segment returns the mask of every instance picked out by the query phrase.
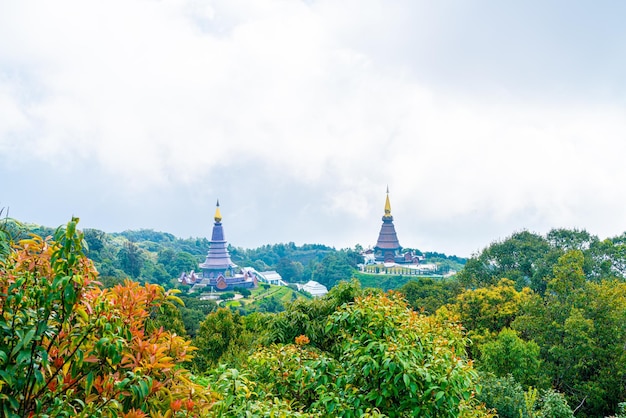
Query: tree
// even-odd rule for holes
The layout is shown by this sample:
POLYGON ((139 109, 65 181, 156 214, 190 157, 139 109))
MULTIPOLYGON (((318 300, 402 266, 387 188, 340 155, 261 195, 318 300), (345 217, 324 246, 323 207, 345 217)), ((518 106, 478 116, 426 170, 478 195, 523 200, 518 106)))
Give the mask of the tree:
POLYGON ((467 290, 458 296, 452 308, 459 316, 464 326, 475 334, 487 333, 499 333, 504 327, 509 327, 520 311, 522 304, 531 294, 530 289, 526 288, 521 291, 516 291, 514 282, 507 279, 500 279, 499 284, 473 290, 467 290))
POLYGON ((311 346, 327 351, 334 342, 331 336, 326 332, 325 328, 331 314, 341 305, 355 302, 355 298, 363 294, 358 281, 354 280, 350 282, 341 282, 330 290, 324 297, 311 300, 299 299, 287 305, 285 311, 272 316, 267 326, 269 343, 278 343, 287 344, 292 342, 300 335, 306 335, 309 339, 311 346))
MULTIPOLYGON (((5 261, 11 251, 12 237, 10 230, 9 223, 9 219, 5 218, 4 220, 0 221, 0 262, 5 261)), ((4 212, 4 208, 3 207, 0 211, 0 216, 1 218, 4 212)))
POLYGON ((501 278, 507 278, 514 281, 518 289, 528 286, 536 272, 536 268, 551 248, 547 240, 540 235, 525 231, 520 231, 503 241, 493 243, 479 255, 468 260, 465 267, 459 274, 459 280, 467 287, 472 288, 494 284, 501 278))
POLYGON ((156 330, 150 320, 153 313, 177 298, 156 285, 127 282, 110 289, 101 289, 96 281, 97 273, 91 261, 85 257, 82 249, 83 235, 77 229, 78 219, 74 218, 66 227, 57 229, 52 240, 34 236, 15 244, 7 258, 0 263, 0 352, 0 406, 3 416, 140 416, 173 413, 171 405, 190 398, 187 408, 191 414, 207 413, 212 393, 189 381, 189 373, 180 364, 190 360, 193 349, 188 341, 160 328, 156 330))
POLYGON ((249 289, 242 287, 234 287, 233 291, 240 294, 245 298, 250 297, 252 293, 249 289))
POLYGON ((588 251, 585 252, 586 258, 586 274, 592 280, 598 281, 602 279, 613 279, 617 278, 623 281, 626 276, 626 233, 621 236, 606 240, 593 242, 588 251))
POLYGON ((564 252, 574 250, 584 251, 590 249, 594 243, 598 242, 598 238, 590 234, 585 230, 581 230, 575 229, 571 230, 565 229, 553 229, 545 236, 551 246, 559 249, 564 252))
POLYGON ((105 248, 106 235, 103 231, 95 229, 84 229, 83 231, 85 240, 87 244, 87 253, 90 258, 95 261, 100 261, 100 252, 105 248))
MULTIPOLYGON (((332 335, 336 335, 336 342, 333 351, 345 371, 342 382, 344 401, 349 405, 370 406, 389 416, 459 416, 460 410, 474 402, 473 393, 476 376, 471 365, 463 356, 467 342, 459 325, 420 314, 412 310, 396 295, 392 293, 384 295, 373 295, 357 299, 354 304, 342 305, 332 316, 326 329, 332 335), (351 387, 359 389, 351 392, 351 387)), ((324 403, 332 402, 332 397, 322 398, 324 403)))
POLYGON ((266 297, 260 300, 258 304, 258 311, 266 313, 276 313, 281 312, 285 309, 284 305, 278 297, 271 295, 273 296, 266 297))
POLYGON ((330 253, 317 265, 313 275, 313 280, 325 285, 328 289, 341 281, 347 281, 352 277, 353 269, 346 257, 344 253, 330 253))
POLYGON ((205 372, 211 367, 216 366, 221 357, 230 349, 234 348, 243 330, 243 323, 240 315, 226 308, 219 308, 216 312, 210 313, 202 323, 194 341, 195 345, 199 348, 193 361, 194 367, 198 372, 205 372))
POLYGON ((198 261, 195 256, 187 252, 182 251, 176 254, 170 267, 168 271, 172 277, 178 277, 184 272, 188 272, 192 270, 197 270, 199 265, 198 261))
POLYGON ((481 387, 481 391, 477 394, 477 398, 480 402, 484 402, 487 408, 496 410, 499 418, 523 418, 528 417, 524 396, 524 391, 520 383, 515 380, 512 375, 507 375, 499 377, 489 373, 481 373, 479 383, 481 387))
MULTIPOLYGON (((274 344, 260 349, 250 357, 251 376, 256 378, 251 398, 284 400, 302 412, 341 417, 381 416, 396 417, 421 416, 455 417, 462 416, 491 416, 475 401, 474 394, 476 373, 463 355, 467 341, 463 335, 461 326, 443 319, 425 316, 410 309, 399 295, 374 292, 368 296, 358 297, 351 303, 340 303, 328 317, 324 331, 327 339, 322 345, 320 335, 314 334, 318 342, 314 345, 308 335, 298 335, 289 344, 274 344)), ((343 291, 320 305, 317 300, 310 306, 319 309, 317 318, 324 317, 324 309, 347 297, 353 292, 345 285, 343 291)), ((310 331, 317 333, 316 327, 310 327, 310 331)), ((302 305, 298 312, 306 313, 302 305)))
POLYGON ((614 281, 602 281, 598 283, 586 281, 583 268, 585 260, 581 251, 573 250, 565 253, 554 268, 554 276, 549 282, 544 298, 530 298, 523 308, 523 313, 516 318, 512 325, 525 338, 532 339, 540 346, 543 363, 542 369, 551 380, 554 388, 564 393, 571 405, 581 405, 578 413, 584 416, 607 416, 616 410, 618 401, 626 398, 626 391, 622 382, 626 375, 626 370, 623 365, 626 358, 623 348, 626 343, 626 325, 623 319, 626 315, 626 283, 614 281))
POLYGON ((404 296, 411 307, 415 310, 422 310, 426 313, 433 313, 442 306, 450 302, 454 294, 451 283, 440 280, 436 281, 430 278, 421 278, 418 280, 413 280, 407 283, 398 290, 404 296))
POLYGON ((538 345, 533 341, 526 342, 519 337, 516 331, 508 328, 503 328, 500 332, 495 340, 485 343, 481 348, 480 368, 502 378, 508 375, 514 376, 515 380, 526 387, 537 384, 540 373, 540 350, 538 345))
POLYGON ((276 267, 276 270, 285 281, 290 282, 296 282, 300 281, 302 274, 304 269, 301 263, 292 261, 285 257, 282 257, 279 261, 276 267))
POLYGON ((129 241, 125 241, 124 245, 119 251, 117 256, 120 268, 131 277, 135 278, 139 277, 144 261, 141 253, 137 245, 129 241))

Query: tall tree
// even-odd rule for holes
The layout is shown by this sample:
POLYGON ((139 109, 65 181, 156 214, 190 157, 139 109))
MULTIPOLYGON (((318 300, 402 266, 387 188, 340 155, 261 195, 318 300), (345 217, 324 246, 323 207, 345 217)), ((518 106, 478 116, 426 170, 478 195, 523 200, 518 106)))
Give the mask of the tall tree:
POLYGON ((144 260, 139 248, 136 244, 130 241, 125 241, 123 247, 119 251, 117 257, 120 268, 132 278, 138 278, 141 272, 141 268, 143 267, 144 260))
POLYGON ((193 343, 199 348, 193 361, 195 369, 201 373, 208 371, 210 367, 215 366, 222 356, 230 349, 236 349, 237 341, 243 330, 243 323, 240 315, 226 308, 219 308, 216 312, 210 313, 201 324, 193 343))
POLYGON ((330 288, 332 287, 341 281, 346 281, 351 279, 353 272, 353 268, 350 263, 345 254, 340 252, 330 253, 317 265, 313 275, 313 279, 330 288))
POLYGON ((624 348, 626 341, 626 283, 614 281, 602 281, 598 283, 586 281, 583 269, 584 257, 580 250, 572 250, 561 256, 553 271, 554 277, 548 283, 547 291, 543 299, 538 297, 530 299, 512 325, 525 338, 532 339, 539 345, 544 365, 542 369, 550 378, 554 387, 566 394, 571 405, 580 405, 579 414, 583 416, 608 416, 616 410, 618 401, 626 398, 626 388, 624 382, 626 372, 624 348))

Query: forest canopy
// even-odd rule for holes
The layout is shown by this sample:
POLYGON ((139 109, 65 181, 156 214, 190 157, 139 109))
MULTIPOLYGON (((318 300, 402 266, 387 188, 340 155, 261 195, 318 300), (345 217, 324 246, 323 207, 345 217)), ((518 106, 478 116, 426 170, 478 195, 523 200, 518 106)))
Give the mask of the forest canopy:
MULTIPOLYGON (((303 274, 307 262, 312 276, 329 283, 330 291, 324 298, 296 297, 270 285, 240 294, 254 309, 223 300, 206 301, 176 289, 167 269, 188 268, 206 253, 203 239, 179 240, 167 234, 149 232, 152 241, 141 240, 143 232, 116 236, 93 230, 80 230, 75 219, 54 231, 40 228, 44 238, 13 221, 0 223, 0 334, 0 403, 4 416, 246 416, 377 416, 400 417, 418 416, 591 417, 626 416, 626 279, 626 235, 601 240, 585 231, 557 229, 543 235, 522 231, 493 243, 467 261, 455 277, 412 279, 387 292, 375 287, 364 288, 354 279, 358 250, 284 244, 253 251, 232 248, 233 257, 264 263, 273 261, 294 275, 303 274)), ((448 256, 432 252, 440 260, 448 256)))

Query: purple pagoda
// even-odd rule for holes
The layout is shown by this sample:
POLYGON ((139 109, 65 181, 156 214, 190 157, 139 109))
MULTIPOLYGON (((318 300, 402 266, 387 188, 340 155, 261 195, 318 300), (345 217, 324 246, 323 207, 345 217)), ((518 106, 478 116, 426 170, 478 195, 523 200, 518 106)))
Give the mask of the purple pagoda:
POLYGON ((178 281, 193 285, 191 291, 211 290, 222 291, 235 289, 235 287, 248 288, 255 288, 258 284, 256 274, 249 270, 243 270, 233 263, 230 257, 227 247, 227 242, 225 238, 222 224, 222 220, 218 200, 217 202, 214 223, 210 245, 205 261, 198 265, 202 271, 200 277, 192 271, 190 274, 184 273, 178 281))

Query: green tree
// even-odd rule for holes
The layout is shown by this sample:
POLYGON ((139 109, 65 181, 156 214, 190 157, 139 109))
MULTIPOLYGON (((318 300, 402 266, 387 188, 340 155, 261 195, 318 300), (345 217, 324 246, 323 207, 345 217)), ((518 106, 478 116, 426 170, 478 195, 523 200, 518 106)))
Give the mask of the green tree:
POLYGON ((451 282, 440 280, 436 281, 430 278, 421 278, 418 280, 412 280, 401 287, 398 291, 403 294, 410 306, 415 310, 422 310, 426 313, 433 313, 442 306, 452 301, 454 294, 454 290, 451 285, 451 282))
POLYGON ((216 312, 210 313, 201 324, 194 341, 194 345, 198 347, 193 363, 195 369, 200 372, 205 372, 212 367, 216 366, 218 362, 229 349, 236 349, 236 345, 243 330, 243 323, 239 314, 225 308, 219 308, 216 312))
POLYGON ((276 270, 285 281, 290 282, 300 282, 302 275, 304 269, 301 263, 292 261, 285 257, 282 257, 279 261, 276 267, 276 270))
POLYGON ((499 333, 504 327, 509 327, 520 311, 523 302, 530 297, 531 293, 530 289, 526 288, 518 292, 513 281, 506 279, 500 279, 499 284, 473 290, 467 290, 458 296, 455 302, 451 307, 453 311, 457 312, 464 326, 475 334, 487 333, 499 333))
POLYGON ((549 242, 540 235, 526 231, 520 231, 503 241, 493 243, 479 255, 468 260, 465 267, 458 275, 459 281, 469 288, 473 288, 495 284, 501 278, 507 278, 514 281, 518 290, 530 284, 537 271, 537 267, 551 249, 549 242))
POLYGON ((590 234, 585 230, 581 230, 575 229, 571 230, 565 229, 553 229, 545 236, 550 245, 563 251, 564 252, 575 250, 584 251, 590 249, 594 243, 598 242, 598 238, 590 234))
POLYGON ((83 231, 85 240, 87 244, 87 249, 86 253, 92 260, 97 261, 101 261, 100 252, 104 249, 106 240, 106 236, 105 232, 100 230, 94 229, 84 229, 83 231))
MULTIPOLYGON (((0 221, 0 262, 5 261, 11 251, 11 246, 13 238, 10 231, 9 220, 10 219, 6 218, 0 221)), ((5 209, 1 207, 0 212, 0 217, 2 217, 5 209)))
POLYGON ((170 268, 168 271, 172 277, 178 277, 184 272, 188 272, 192 270, 197 270, 199 265, 198 261, 195 256, 187 252, 182 251, 177 253, 172 261, 170 268))
POLYGON ((241 294, 244 298, 250 297, 252 293, 249 289, 241 287, 235 287, 233 290, 237 293, 241 294))
POLYGON ((330 315, 341 305, 355 302, 355 298, 364 294, 357 280, 349 282, 341 282, 330 290, 324 297, 311 300, 299 299, 287 305, 285 311, 272 316, 267 326, 269 343, 278 343, 287 344, 293 342, 299 335, 306 335, 309 339, 311 345, 322 350, 328 350, 333 343, 332 337, 326 332, 325 328, 330 315))
POLYGON ((477 399, 485 404, 487 408, 496 410, 499 418, 523 418, 528 417, 524 395, 524 391, 520 383, 515 380, 512 375, 507 375, 500 377, 494 375, 490 373, 480 373, 479 383, 481 387, 481 391, 477 395, 477 399))
POLYGON ((266 297, 260 300, 258 304, 258 311, 265 313, 276 313, 284 311, 285 308, 284 305, 278 297, 271 295, 273 296, 266 297))
POLYGON ((151 259, 147 258, 144 260, 140 276, 147 281, 165 286, 169 285, 172 278, 169 274, 165 269, 162 264, 157 263, 155 264, 151 259))
POLYGON ((530 298, 512 325, 525 338, 531 338, 540 346, 543 363, 542 370, 551 378, 553 387, 565 394, 569 403, 573 405, 580 405, 579 414, 583 416, 606 416, 616 410, 618 401, 626 398, 626 392, 622 382, 626 374, 626 370, 623 366, 625 358, 623 348, 626 343, 626 325, 623 320, 626 316, 626 283, 614 281, 602 281, 598 283, 586 281, 583 268, 585 261, 582 251, 574 250, 562 255, 554 269, 554 276, 549 282, 544 298, 530 298))
MULTIPOLYGON (((356 300, 353 304, 343 305, 332 315, 326 329, 336 340, 333 352, 345 371, 342 395, 348 405, 356 405, 378 409, 387 416, 458 416, 464 405, 474 403, 472 395, 475 385, 476 374, 463 356, 467 342, 463 334, 461 326, 422 315, 412 310, 395 294, 367 296, 356 300), (352 391, 347 388, 359 388, 352 391)), ((333 402, 333 396, 321 397, 322 402, 327 405, 333 402)))
POLYGON ((125 241, 123 247, 119 251, 117 257, 120 268, 132 278, 138 278, 144 263, 144 260, 140 250, 137 245, 129 241, 125 241))
POLYGON ((250 367, 255 380, 253 398, 284 400, 299 411, 324 416, 354 417, 371 416, 406 417, 412 416, 467 417, 491 416, 474 399, 476 373, 463 355, 467 341, 460 325, 438 318, 425 316, 410 309, 399 295, 374 292, 367 296, 354 298, 354 285, 340 284, 341 289, 320 305, 319 300, 280 315, 297 320, 296 312, 301 315, 301 327, 308 330, 316 341, 303 334, 297 336, 288 344, 274 344, 259 349, 250 359, 250 367), (317 323, 322 317, 326 317, 326 326, 320 331, 309 323, 317 323), (353 299, 352 303, 339 302, 353 299), (332 306, 332 313, 327 313, 332 306))
POLYGON ((503 328, 500 332, 495 340, 483 344, 481 348, 480 368, 497 376, 502 377, 509 375, 513 376, 517 382, 519 382, 526 387, 537 384, 540 373, 540 350, 538 345, 533 341, 526 342, 519 337, 516 331, 508 328, 503 328))
POLYGON ((313 279, 329 288, 330 288, 341 281, 347 281, 352 278, 353 268, 350 263, 345 254, 341 253, 329 253, 316 267, 315 271, 313 273, 313 279))

